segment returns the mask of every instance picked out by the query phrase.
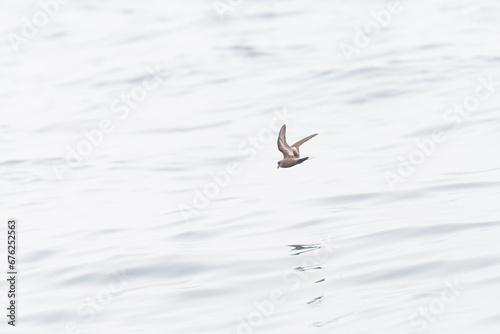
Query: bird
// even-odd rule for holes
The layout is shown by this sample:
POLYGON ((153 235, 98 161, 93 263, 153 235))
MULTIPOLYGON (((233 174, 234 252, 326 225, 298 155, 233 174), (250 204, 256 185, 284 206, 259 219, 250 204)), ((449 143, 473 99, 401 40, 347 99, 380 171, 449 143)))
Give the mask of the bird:
POLYGON ((280 130, 277 142, 279 151, 283 152, 283 159, 278 162, 278 168, 282 167, 283 168, 288 168, 294 166, 303 162, 309 158, 309 157, 300 158, 299 147, 304 143, 317 135, 317 133, 304 138, 290 146, 287 144, 285 135, 286 129, 286 125, 283 125, 280 130))

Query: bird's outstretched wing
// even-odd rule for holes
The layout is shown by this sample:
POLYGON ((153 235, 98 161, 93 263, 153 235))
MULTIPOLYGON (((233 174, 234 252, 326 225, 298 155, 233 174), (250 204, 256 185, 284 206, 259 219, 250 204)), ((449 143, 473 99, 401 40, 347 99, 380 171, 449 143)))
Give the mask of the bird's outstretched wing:
POLYGON ((294 153, 292 149, 286 142, 286 138, 285 134, 286 130, 286 125, 283 125, 280 130, 280 131, 277 142, 279 151, 283 152, 284 158, 294 157, 294 153))
POLYGON ((297 142, 292 145, 291 147, 294 152, 296 151, 296 157, 299 157, 300 155, 299 151, 299 147, 304 143, 317 135, 317 134, 317 133, 304 138, 297 142))

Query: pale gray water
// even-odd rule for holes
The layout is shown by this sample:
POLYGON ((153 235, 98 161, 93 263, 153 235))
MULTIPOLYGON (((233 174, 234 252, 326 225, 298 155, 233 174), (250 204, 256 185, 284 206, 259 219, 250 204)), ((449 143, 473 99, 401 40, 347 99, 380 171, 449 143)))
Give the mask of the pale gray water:
MULTIPOLYGON (((500 80, 499 1, 403 1, 403 7, 380 32, 369 35, 370 43, 347 61, 338 47, 343 42, 352 44, 357 30, 374 20, 369 12, 388 9, 385 1, 233 1, 233 9, 220 19, 211 1, 91 1, 62 4, 54 16, 15 52, 8 37, 9 32, 20 34, 23 22, 42 10, 35 0, 2 3, 0 63, 1 68, 0 185, 2 221, 15 216, 20 224, 18 329, 8 326, 2 312, 1 333, 71 333, 75 326, 83 333, 395 333, 498 333, 500 329, 500 259, 498 254, 500 181, 500 86, 484 86, 481 80, 500 80), (277 130, 283 121, 273 119, 277 113, 286 118, 290 143, 316 132, 320 134, 302 146, 302 155, 315 157, 291 169, 275 169, 281 156, 276 147, 277 130), (79 147, 92 152, 59 180, 53 166, 64 166, 67 151, 79 147), (115 126, 99 146, 85 146, 83 131, 95 130, 105 117, 115 126), (385 174, 398 175, 401 158, 411 158, 419 164, 391 190, 385 174), (237 163, 240 169, 222 189, 214 185, 211 175, 225 173, 227 163, 237 163), (144 101, 121 102, 125 94, 140 94, 144 78, 149 86, 144 101), (212 192, 208 207, 185 212, 196 201, 203 206, 198 190, 212 192), (463 115, 447 111, 460 103, 469 103, 463 115), (446 140, 428 144, 439 129, 446 140), (428 155, 422 154, 415 141, 427 144, 428 155), (125 272, 125 278, 117 282, 114 273, 125 272), (161 70, 152 79, 148 71, 161 70), (259 149, 251 149, 251 136, 259 149)), ((6 258, 5 229, 2 222, 0 257, 6 258)), ((4 309, 6 285, 3 279, 0 288, 4 309)))

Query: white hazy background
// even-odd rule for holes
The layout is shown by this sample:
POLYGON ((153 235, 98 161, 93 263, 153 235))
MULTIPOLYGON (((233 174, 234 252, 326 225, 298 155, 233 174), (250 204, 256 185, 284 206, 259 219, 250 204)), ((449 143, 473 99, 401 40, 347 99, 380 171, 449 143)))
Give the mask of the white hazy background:
POLYGON ((389 9, 386 1, 269 0, 215 1, 175 0, 165 1, 60 1, 58 10, 44 25, 41 17, 35 34, 14 50, 11 38, 42 10, 38 1, 2 1, 0 13, 0 153, 1 269, 6 273, 6 222, 11 216, 19 219, 19 309, 16 329, 6 323, 6 279, 0 282, 1 333, 178 333, 182 334, 285 333, 499 333, 500 236, 500 84, 465 117, 448 109, 473 99, 482 80, 500 81, 499 1, 446 0, 402 1, 400 12, 391 16, 389 25, 365 35, 364 44, 348 61, 339 46, 351 43, 374 19, 371 13, 389 9), (301 147, 301 154, 315 158, 291 169, 275 169, 281 156, 276 147, 277 129, 269 124, 280 110, 292 116, 287 123, 289 143, 316 132, 320 134, 301 147), (125 113, 123 98, 150 76, 148 70, 160 69, 157 86, 125 113), (69 168, 61 179, 54 172, 55 166, 65 166, 67 153, 80 145, 91 151, 73 168, 69 168), (114 127, 97 146, 86 147, 84 132, 98 129, 102 119, 109 119, 114 127), (428 140, 438 130, 447 138, 424 155, 415 142, 428 140), (240 167, 224 187, 214 185, 211 174, 223 175, 231 162, 240 167), (387 175, 400 177, 392 190, 387 175), (278 303, 270 299, 273 292, 283 294, 278 303), (401 167, 411 157, 419 163, 401 167), (250 150, 252 137, 258 148, 250 150))

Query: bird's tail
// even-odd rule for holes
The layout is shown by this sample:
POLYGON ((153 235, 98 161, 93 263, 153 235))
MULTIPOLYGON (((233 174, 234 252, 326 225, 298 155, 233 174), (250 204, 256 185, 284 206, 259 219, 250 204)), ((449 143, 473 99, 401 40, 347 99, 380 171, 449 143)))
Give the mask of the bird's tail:
POLYGON ((303 157, 305 158, 301 158, 297 160, 297 164, 299 164, 303 162, 308 159, 310 158, 308 157, 303 157))

